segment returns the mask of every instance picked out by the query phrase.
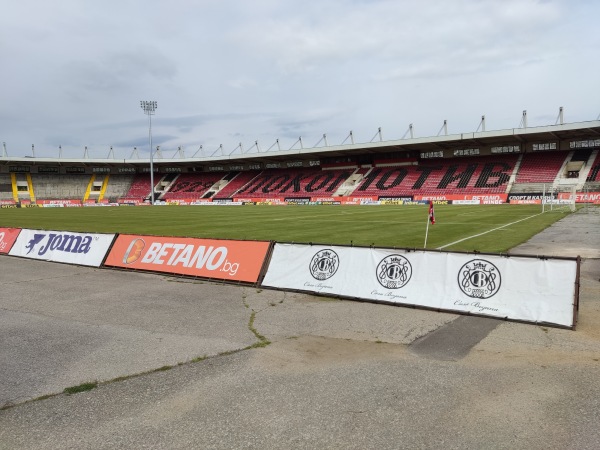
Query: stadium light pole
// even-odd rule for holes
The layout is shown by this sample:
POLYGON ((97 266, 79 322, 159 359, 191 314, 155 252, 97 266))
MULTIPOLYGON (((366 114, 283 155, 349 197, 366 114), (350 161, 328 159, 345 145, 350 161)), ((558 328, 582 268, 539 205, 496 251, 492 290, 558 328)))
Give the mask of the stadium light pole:
POLYGON ((140 105, 146 115, 148 115, 149 121, 149 137, 150 159, 151 197, 151 205, 154 205, 154 179, 153 168, 152 135, 151 116, 155 114, 155 111, 157 107, 157 101, 140 101, 140 105))

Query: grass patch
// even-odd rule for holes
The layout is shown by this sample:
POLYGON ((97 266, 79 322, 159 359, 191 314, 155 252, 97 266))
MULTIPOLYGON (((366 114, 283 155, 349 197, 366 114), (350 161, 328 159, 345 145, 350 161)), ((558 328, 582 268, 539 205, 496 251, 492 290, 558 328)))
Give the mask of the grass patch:
POLYGON ((85 383, 75 386, 69 387, 64 389, 63 393, 70 395, 82 392, 89 391, 97 387, 98 383, 99 382, 88 382, 90 383, 85 383))
POLYGON ((244 350, 247 350, 257 348, 263 348, 269 345, 270 345, 271 342, 267 340, 263 341, 256 342, 253 344, 244 348, 244 350))
POLYGON ((121 377, 117 377, 110 380, 109 382, 120 382, 125 381, 130 378, 132 377, 130 376, 119 376, 121 377))
MULTIPOLYGON (((249 322, 248 327, 251 332, 256 336, 259 341, 258 345, 259 344, 265 344, 261 346, 264 346, 269 345, 270 341, 264 336, 258 332, 254 326, 254 322, 256 314, 256 312, 252 311, 249 322)), ((252 346, 251 346, 251 348, 257 348, 252 346)), ((255 345, 257 344, 252 344, 255 345)))
MULTIPOLYGON (((16 208, 3 210, 0 220, 0 226, 85 232, 122 233, 233 239, 275 240, 284 242, 368 245, 387 247, 422 248, 427 218, 427 206, 398 206, 384 205, 373 207, 320 205, 314 206, 252 208, 248 207, 214 208, 188 206, 174 207, 37 208, 16 208)), ((505 205, 436 205, 436 224, 429 227, 428 248, 435 248, 541 213, 540 205, 505 205)), ((565 215, 561 213, 550 213, 537 216, 503 229, 461 242, 445 249, 452 250, 490 252, 505 252, 535 235, 565 215)))

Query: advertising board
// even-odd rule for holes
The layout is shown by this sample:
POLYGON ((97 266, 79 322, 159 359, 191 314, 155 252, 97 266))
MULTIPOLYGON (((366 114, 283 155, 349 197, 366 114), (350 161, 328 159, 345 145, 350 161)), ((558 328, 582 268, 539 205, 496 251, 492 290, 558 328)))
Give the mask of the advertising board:
POLYGON ((131 235, 119 235, 114 244, 104 264, 108 266, 209 278, 214 278, 232 281, 257 282, 271 243, 263 241, 242 241, 131 235))
POLYGON ((44 207, 55 206, 62 206, 66 207, 71 206, 82 206, 82 200, 66 199, 46 199, 44 200, 37 200, 36 203, 44 207))
POLYGON ((461 195, 457 194, 443 194, 437 195, 415 195, 414 200, 449 200, 453 201, 453 204, 469 204, 467 203, 460 203, 456 201, 479 201, 471 204, 500 204, 505 203, 509 200, 509 196, 506 194, 465 194, 461 195))
POLYGON ((350 247, 288 244, 276 244, 263 282, 263 286, 393 303, 539 323, 547 323, 569 327, 574 325, 575 286, 577 263, 576 259, 563 260, 505 256, 350 247))
POLYGON ((22 229, 10 251, 9 255, 42 260, 80 265, 99 267, 103 260, 114 238, 115 234, 98 234, 57 231, 22 229))
MULTIPOLYGON (((600 199, 600 192, 577 192, 576 195, 576 203, 597 203, 600 199)), ((571 193, 559 193, 558 196, 559 199, 566 199, 566 200, 570 199, 571 193)))
POLYGON ((0 228, 0 254, 7 254, 10 250, 18 236, 20 229, 16 228, 0 228))

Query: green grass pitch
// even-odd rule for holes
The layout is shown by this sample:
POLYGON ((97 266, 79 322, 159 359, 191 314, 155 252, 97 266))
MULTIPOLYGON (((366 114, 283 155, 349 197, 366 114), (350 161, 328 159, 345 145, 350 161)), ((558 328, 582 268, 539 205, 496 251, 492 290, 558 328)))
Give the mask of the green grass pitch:
MULTIPOLYGON (((0 227, 13 227, 39 229, 140 234, 254 240, 270 240, 290 242, 367 245, 390 247, 423 248, 428 212, 428 206, 289 206, 195 206, 113 207, 79 208, 33 208, 0 210, 0 227)), ((427 248, 433 249, 443 247, 447 250, 493 252, 504 252, 528 239, 564 216, 563 213, 542 213, 539 205, 435 205, 436 225, 430 225, 427 248), (471 237, 514 222, 518 222, 478 237, 471 237), (447 245, 465 238, 470 238, 453 245, 447 245)))

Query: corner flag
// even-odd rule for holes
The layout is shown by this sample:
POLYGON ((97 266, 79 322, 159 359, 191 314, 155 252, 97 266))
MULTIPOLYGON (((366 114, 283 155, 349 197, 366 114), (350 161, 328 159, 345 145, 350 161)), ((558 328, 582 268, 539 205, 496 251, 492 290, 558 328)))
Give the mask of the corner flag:
POLYGON ((435 219, 433 202, 434 201, 430 201, 429 210, 429 220, 432 225, 435 224, 435 219))

